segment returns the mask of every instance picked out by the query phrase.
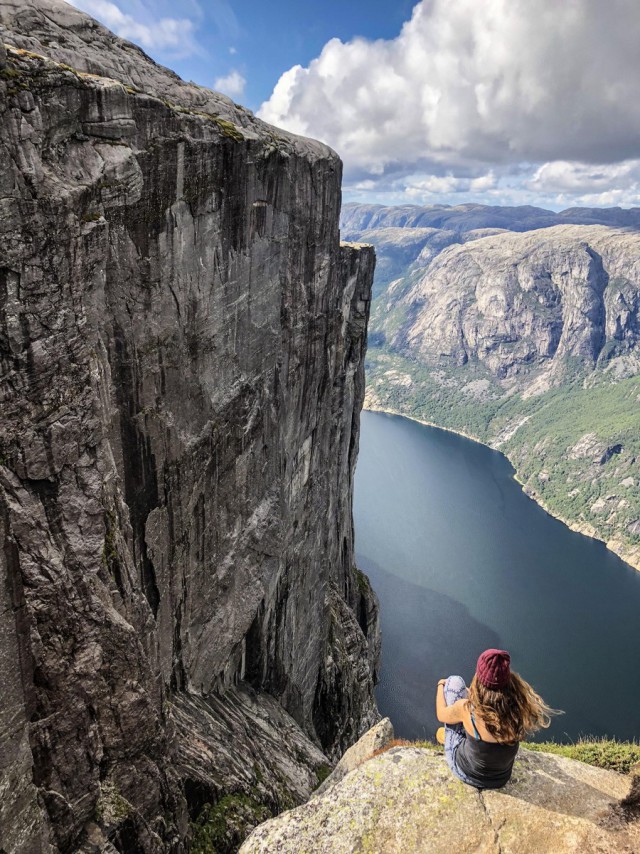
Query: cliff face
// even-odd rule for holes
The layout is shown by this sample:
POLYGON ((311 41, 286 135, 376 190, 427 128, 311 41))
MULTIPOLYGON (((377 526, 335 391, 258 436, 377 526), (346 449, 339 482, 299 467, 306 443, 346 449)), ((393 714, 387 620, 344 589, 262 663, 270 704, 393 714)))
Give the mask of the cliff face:
POLYGON ((181 81, 80 13, 58 0, 2 1, 0 69, 0 356, 2 360, 0 626, 0 846, 12 851, 68 851, 93 844, 105 850, 182 850, 189 818, 230 789, 250 793, 273 812, 304 797, 315 782, 314 769, 336 756, 378 717, 372 691, 378 649, 377 606, 367 582, 354 568, 351 499, 364 385, 363 360, 374 257, 371 249, 339 244, 340 161, 327 147, 271 129, 224 98, 181 81))
POLYGON ((640 332, 640 234, 601 226, 558 226, 522 234, 502 233, 448 248, 436 257, 420 279, 397 302, 406 309, 406 320, 390 340, 394 350, 409 352, 427 364, 460 365, 473 360, 499 379, 512 377, 515 386, 525 391, 537 369, 560 371, 570 357, 591 370, 601 355, 607 360, 635 350, 640 332))

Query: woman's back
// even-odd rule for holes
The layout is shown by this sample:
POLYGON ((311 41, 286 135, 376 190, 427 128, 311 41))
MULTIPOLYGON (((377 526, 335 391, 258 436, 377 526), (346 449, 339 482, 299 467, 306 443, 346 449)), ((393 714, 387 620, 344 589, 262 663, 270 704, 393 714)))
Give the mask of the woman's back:
POLYGON ((440 682, 436 698, 436 712, 438 719, 445 724, 444 733, 445 755, 452 770, 462 781, 481 789, 500 788, 509 781, 520 743, 527 733, 549 724, 551 710, 527 682, 510 670, 510 655, 506 650, 489 649, 480 655, 474 677, 468 690, 461 676, 453 676, 440 682))
POLYGON ((471 783, 479 788, 499 788, 505 785, 510 778, 513 766, 519 747, 519 741, 511 744, 483 741, 467 736, 460 744, 456 752, 456 763, 471 783))

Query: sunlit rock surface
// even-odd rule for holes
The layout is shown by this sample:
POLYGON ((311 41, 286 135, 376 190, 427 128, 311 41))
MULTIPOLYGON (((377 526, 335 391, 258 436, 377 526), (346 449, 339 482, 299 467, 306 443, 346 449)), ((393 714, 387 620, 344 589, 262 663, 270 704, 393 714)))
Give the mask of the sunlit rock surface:
POLYGON ((322 854, 329 851, 333 854, 449 854, 453 851, 463 854, 570 854, 632 854, 640 849, 640 822, 630 818, 619 802, 629 794, 630 778, 561 757, 521 750, 510 783, 502 790, 480 792, 453 778, 442 753, 413 747, 394 747, 381 755, 364 762, 307 803, 257 827, 241 848, 241 854, 322 854))

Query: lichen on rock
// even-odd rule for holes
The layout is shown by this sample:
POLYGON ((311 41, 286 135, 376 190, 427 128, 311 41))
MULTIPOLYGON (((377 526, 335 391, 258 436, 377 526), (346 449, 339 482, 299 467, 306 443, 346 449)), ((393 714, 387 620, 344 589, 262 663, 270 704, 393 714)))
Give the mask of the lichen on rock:
POLYGON ((332 854, 447 854, 451 852, 499 854, 616 854, 636 852, 640 845, 640 821, 631 821, 620 805, 629 793, 631 778, 558 756, 521 750, 510 782, 504 789, 480 792, 453 777, 441 753, 416 747, 393 747, 381 755, 356 765, 346 776, 338 778, 307 803, 257 827, 240 849, 241 854, 265 854, 276 851, 282 854, 320 854, 331 850, 332 854))

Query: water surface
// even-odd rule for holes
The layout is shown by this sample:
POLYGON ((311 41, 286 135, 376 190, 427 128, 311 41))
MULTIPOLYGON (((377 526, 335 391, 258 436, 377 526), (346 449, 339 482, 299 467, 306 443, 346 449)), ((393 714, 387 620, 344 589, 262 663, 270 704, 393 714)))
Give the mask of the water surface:
POLYGON ((501 454, 455 434, 382 413, 363 412, 354 506, 358 565, 368 573, 381 602, 383 645, 381 677, 377 692, 380 710, 391 717, 400 738, 430 737, 435 730, 434 696, 437 679, 455 672, 470 680, 478 654, 487 647, 508 648, 514 666, 552 705, 565 711, 543 736, 568 741, 583 735, 610 735, 622 739, 640 738, 640 574, 596 541, 572 532, 526 496, 513 478, 513 468, 501 454))

